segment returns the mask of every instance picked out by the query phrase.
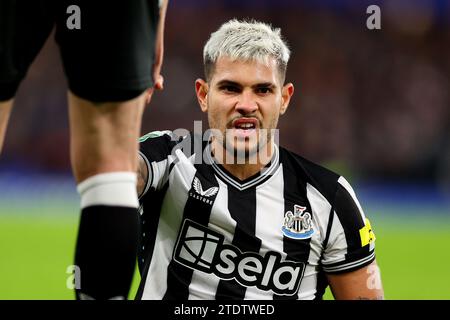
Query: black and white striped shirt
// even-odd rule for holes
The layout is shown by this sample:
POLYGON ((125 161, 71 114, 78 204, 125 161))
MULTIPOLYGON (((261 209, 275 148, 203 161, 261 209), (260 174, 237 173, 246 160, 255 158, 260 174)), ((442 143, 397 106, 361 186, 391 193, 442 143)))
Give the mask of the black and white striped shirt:
POLYGON ((142 242, 139 258, 139 267, 142 278, 136 299, 239 299, 321 299, 327 285, 324 274, 351 271, 367 265, 375 259, 374 246, 374 235, 352 188, 344 178, 281 147, 275 146, 272 160, 261 172, 243 181, 238 180, 212 159, 206 143, 201 144, 201 150, 193 150, 188 152, 179 146, 186 143, 186 139, 195 140, 190 137, 178 139, 169 131, 151 133, 141 138, 140 153, 148 167, 149 177, 140 199, 142 242))

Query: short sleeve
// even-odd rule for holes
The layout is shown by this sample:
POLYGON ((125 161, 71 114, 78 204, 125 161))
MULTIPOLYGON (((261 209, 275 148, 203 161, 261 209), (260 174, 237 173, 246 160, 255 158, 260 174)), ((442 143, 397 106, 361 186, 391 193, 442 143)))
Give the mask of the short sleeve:
POLYGON ((375 237, 370 222, 366 217, 353 189, 347 181, 342 177, 339 178, 333 205, 330 221, 331 226, 328 241, 324 250, 321 263, 324 271, 328 273, 349 272, 363 267, 371 263, 375 258, 375 237))
POLYGON ((171 164, 175 158, 173 151, 179 140, 171 131, 154 131, 145 135, 139 139, 140 146, 139 154, 146 163, 148 171, 148 178, 145 184, 144 190, 140 197, 142 197, 150 190, 160 190, 167 181, 169 174, 169 169, 171 164))

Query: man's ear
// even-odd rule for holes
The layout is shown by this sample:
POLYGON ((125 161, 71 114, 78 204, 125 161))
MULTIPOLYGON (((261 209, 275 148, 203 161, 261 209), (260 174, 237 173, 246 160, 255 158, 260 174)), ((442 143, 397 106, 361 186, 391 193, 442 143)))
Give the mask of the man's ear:
POLYGON ((282 87, 282 105, 280 109, 280 114, 283 115, 286 111, 289 105, 290 100, 294 92, 294 86, 292 83, 288 83, 282 87))
POLYGON ((195 82, 195 88, 198 101, 202 112, 207 112, 208 110, 207 97, 209 87, 207 82, 202 79, 197 79, 195 82))

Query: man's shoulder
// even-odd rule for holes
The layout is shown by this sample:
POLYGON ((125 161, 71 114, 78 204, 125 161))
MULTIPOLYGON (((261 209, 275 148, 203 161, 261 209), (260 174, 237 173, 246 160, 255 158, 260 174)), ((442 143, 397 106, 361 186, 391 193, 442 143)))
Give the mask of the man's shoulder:
POLYGON ((166 159, 168 155, 172 152, 173 148, 179 143, 180 137, 178 137, 170 130, 164 130, 162 131, 152 131, 142 136, 139 140, 139 148, 141 153, 148 159, 152 161, 160 161, 166 159))
POLYGON ((280 160, 286 170, 287 170, 321 192, 329 200, 333 198, 337 188, 341 175, 327 168, 283 147, 279 147, 280 153, 280 160))
POLYGON ((162 130, 160 131, 151 131, 147 133, 139 138, 139 142, 142 143, 150 139, 159 139, 164 138, 162 139, 171 138, 174 136, 173 131, 169 130, 162 130))
POLYGON ((208 142, 203 140, 201 135, 195 134, 186 130, 182 131, 163 130, 161 131, 152 131, 142 136, 139 140, 140 150, 144 155, 157 158, 166 157, 170 155, 176 156, 175 151, 180 150, 186 157, 190 157, 196 152, 201 154, 208 142))
POLYGON ((314 175, 315 176, 322 177, 325 179, 330 179, 336 181, 339 179, 340 175, 332 170, 329 169, 298 154, 285 148, 280 146, 280 155, 281 159, 286 161, 290 163, 296 170, 303 170, 314 175))
POLYGON ((174 130, 176 131, 168 130, 158 130, 156 131, 151 131, 147 133, 139 138, 139 143, 151 142, 155 141, 170 142, 177 144, 183 141, 193 141, 196 139, 201 141, 202 136, 196 135, 192 132, 186 130, 180 131, 174 130))

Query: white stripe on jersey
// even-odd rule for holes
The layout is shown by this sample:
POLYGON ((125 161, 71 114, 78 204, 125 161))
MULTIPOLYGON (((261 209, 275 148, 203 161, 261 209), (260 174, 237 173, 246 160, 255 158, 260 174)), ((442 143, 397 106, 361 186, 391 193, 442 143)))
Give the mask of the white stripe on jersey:
POLYGON ((301 300, 313 300, 315 297, 317 290, 317 275, 318 271, 317 271, 315 266, 308 264, 305 269, 304 275, 298 292, 298 299, 301 300))
MULTIPOLYGON (((349 193, 352 197, 356 204, 361 214, 364 224, 365 226, 366 224, 366 219, 364 211, 362 208, 354 190, 345 178, 341 176, 338 180, 338 184, 339 182, 349 193)), ((370 251, 374 250, 375 246, 375 242, 373 241, 368 245, 370 246, 369 249, 370 251)))
POLYGON ((170 160, 166 159, 161 161, 152 163, 152 170, 153 174, 152 179, 152 186, 150 186, 157 190, 159 189, 167 182, 169 170, 167 169, 169 166, 169 161, 170 160))
POLYGON ((311 206, 313 222, 316 232, 315 236, 310 243, 311 249, 309 254, 308 263, 306 267, 304 275, 298 294, 298 300, 310 300, 315 298, 317 283, 317 275, 318 271, 317 268, 322 251, 322 244, 325 239, 328 224, 331 210, 331 205, 327 200, 315 187, 308 183, 306 185, 306 190, 307 198, 311 206))
MULTIPOLYGON (((233 239, 234 232, 236 225, 236 221, 231 216, 228 210, 228 189, 226 184, 219 179, 218 178, 219 187, 219 191, 212 208, 208 228, 222 234, 225 238, 224 242, 231 243, 233 239), (227 226, 231 229, 225 229, 218 226, 227 226)), ((189 286, 189 298, 194 300, 201 299, 205 300, 214 299, 220 279, 215 274, 208 274, 200 271, 194 270, 191 282, 189 286)))
POLYGON ((330 232, 329 241, 325 250, 322 261, 323 265, 328 264, 336 263, 345 260, 345 256, 347 253, 347 244, 343 227, 335 211, 333 211, 333 219, 331 228, 330 232))
MULTIPOLYGON (((168 267, 172 259, 172 255, 175 245, 182 220, 184 207, 188 198, 188 191, 190 187, 179 183, 173 184, 169 184, 162 206, 157 231, 151 263, 148 271, 142 298, 144 300, 159 300, 163 298, 167 288, 167 281, 168 267)), ((192 164, 194 155, 187 159, 184 155, 178 163, 174 165, 171 175, 173 175, 177 172, 186 177, 187 181, 192 181, 195 175, 196 170, 192 164)))
MULTIPOLYGON (((147 165, 148 173, 148 177, 144 191, 139 198, 140 199, 146 194, 151 187, 157 190, 161 189, 168 180, 169 178, 169 173, 170 173, 168 169, 170 165, 174 162, 177 157, 180 158, 180 152, 182 155, 182 150, 176 150, 176 156, 172 155, 168 155, 168 158, 157 162, 155 161, 150 163, 146 156, 140 151, 138 152, 142 157, 147 165)), ((186 159, 185 155, 183 158, 186 159)))
POLYGON ((346 179, 345 178, 341 176, 338 180, 338 183, 342 185, 349 193, 357 206, 361 214, 361 215, 365 225, 366 218, 364 212, 359 202, 353 189, 346 179))
MULTIPOLYGON (((319 235, 320 240, 322 243, 325 239, 331 211, 331 205, 328 201, 315 187, 308 183, 306 184, 307 196, 308 200, 311 206, 313 220, 315 223, 316 231, 319 235)), ((312 246, 310 250, 315 251, 316 255, 320 257, 322 250, 322 246, 312 246)))
MULTIPOLYGON (((157 162, 152 162, 151 165, 151 171, 152 175, 151 178, 152 178, 151 187, 155 189, 159 189, 159 185, 160 186, 164 185, 161 183, 163 179, 165 173, 169 171, 166 169, 168 166, 168 159, 164 159, 164 160, 157 162)), ((164 179, 164 183, 168 180, 164 179)))
POLYGON ((343 271, 349 269, 362 265, 373 258, 375 254, 375 252, 373 252, 368 256, 363 258, 357 261, 352 262, 334 267, 327 267, 324 265, 323 267, 324 271, 329 272, 343 271))
MULTIPOLYGON (((262 257, 269 251, 274 251, 282 254, 281 259, 284 261, 287 255, 283 250, 283 239, 281 229, 284 218, 284 205, 283 201, 276 201, 276 199, 284 199, 284 184, 282 170, 282 164, 271 178, 256 188, 256 213, 255 236, 261 240, 261 247, 259 253, 262 257)), ((245 300, 251 300, 258 299, 262 300, 269 299, 273 299, 273 292, 261 290, 256 287, 250 287, 246 289, 245 300)))

